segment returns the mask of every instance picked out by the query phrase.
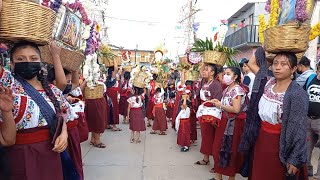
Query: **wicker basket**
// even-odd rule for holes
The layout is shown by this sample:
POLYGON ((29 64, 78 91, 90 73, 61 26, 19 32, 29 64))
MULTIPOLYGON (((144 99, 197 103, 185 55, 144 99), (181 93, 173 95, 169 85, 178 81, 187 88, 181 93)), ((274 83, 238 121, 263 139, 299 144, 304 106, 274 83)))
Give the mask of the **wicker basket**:
POLYGON ((193 81, 194 79, 193 75, 191 71, 186 71, 185 74, 185 80, 188 81, 188 80, 193 81))
MULTIPOLYGON (((276 54, 271 53, 267 52, 266 53, 266 60, 271 63, 272 63, 274 58, 275 58, 276 54)), ((303 56, 304 56, 305 52, 300 52, 302 53, 296 53, 297 58, 297 62, 299 62, 303 56)))
POLYGON ((6 42, 15 42, 23 40, 31 41, 38 44, 44 45, 48 43, 52 37, 52 31, 55 20, 55 12, 50 9, 35 3, 24 0, 3 0, 3 7, 0 13, 0 40, 6 42))
MULTIPOLYGON (((66 69, 72 71, 79 70, 80 67, 85 58, 83 54, 79 52, 70 50, 63 48, 62 48, 60 56, 62 66, 66 69)), ((49 46, 42 46, 44 47, 40 47, 42 61, 51 64, 53 64, 52 57, 49 48, 49 46)))
POLYGON ((196 71, 186 71, 185 74, 185 80, 188 81, 189 80, 190 81, 194 81, 198 80, 200 73, 196 71))
POLYGON ((106 67, 113 67, 114 65, 114 61, 113 63, 114 59, 115 59, 117 63, 117 65, 119 65, 120 66, 122 62, 121 56, 118 56, 112 59, 104 58, 106 57, 100 57, 104 60, 102 60, 104 63, 106 67))
POLYGON ((140 73, 134 78, 133 83, 133 84, 135 87, 144 88, 145 88, 146 84, 145 86, 145 80, 147 77, 145 74, 141 73, 140 73))
POLYGON ((304 52, 307 50, 308 46, 309 38, 309 34, 311 27, 307 24, 303 24, 299 26, 295 23, 284 24, 286 25, 276 26, 268 29, 264 32, 265 42, 265 47, 267 52, 272 53, 276 53, 284 51, 298 53, 304 52))
POLYGON ((128 66, 124 66, 123 69, 125 72, 131 72, 132 68, 132 66, 130 65, 126 65, 128 66))
POLYGON ((85 87, 84 94, 85 99, 99 99, 103 97, 104 90, 104 86, 102 85, 98 85, 92 89, 88 88, 90 87, 85 87))
POLYGON ((204 63, 215 64, 219 65, 224 66, 225 62, 226 62, 227 56, 225 53, 216 51, 205 51, 204 54, 204 59, 203 57, 204 63))

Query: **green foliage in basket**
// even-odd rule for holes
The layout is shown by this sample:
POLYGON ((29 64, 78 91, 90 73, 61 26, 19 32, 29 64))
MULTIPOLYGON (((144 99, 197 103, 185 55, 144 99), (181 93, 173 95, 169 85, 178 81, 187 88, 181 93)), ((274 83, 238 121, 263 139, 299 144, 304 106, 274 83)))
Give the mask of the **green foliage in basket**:
POLYGON ((179 63, 177 67, 178 70, 180 71, 184 70, 182 69, 189 70, 191 67, 191 65, 187 63, 179 63))
POLYGON ((112 59, 118 56, 114 54, 113 54, 110 48, 106 45, 101 45, 98 50, 97 53, 98 56, 100 57, 104 57, 108 59, 112 59))
POLYGON ((197 39, 194 43, 192 48, 191 49, 192 52, 196 52, 213 51, 223 52, 226 54, 227 58, 226 64, 229 66, 229 65, 233 65, 234 66, 239 67, 239 65, 235 59, 234 57, 237 53, 241 52, 239 51, 234 49, 223 45, 218 43, 214 48, 213 46, 213 42, 211 38, 209 40, 206 36, 206 40, 197 39))
POLYGON ((197 39, 194 43, 193 46, 190 51, 195 52, 202 52, 210 50, 213 50, 213 42, 211 38, 210 37, 210 41, 206 36, 206 40, 205 41, 201 39, 197 39))

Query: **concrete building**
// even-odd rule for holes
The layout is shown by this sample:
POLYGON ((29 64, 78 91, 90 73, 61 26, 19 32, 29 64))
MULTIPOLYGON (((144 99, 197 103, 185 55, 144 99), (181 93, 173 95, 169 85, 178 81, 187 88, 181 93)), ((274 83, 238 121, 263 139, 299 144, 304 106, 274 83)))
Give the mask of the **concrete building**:
POLYGON ((229 28, 225 41, 225 45, 236 49, 241 52, 235 57, 238 61, 242 58, 250 58, 255 51, 256 48, 262 44, 259 41, 259 23, 258 16, 261 14, 265 14, 265 19, 267 23, 268 17, 267 13, 264 8, 266 3, 264 2, 254 2, 250 3, 247 3, 228 19, 228 24, 230 25, 234 24, 237 26, 234 28, 229 28))
POLYGON ((125 52, 130 52, 129 58, 131 59, 129 60, 135 64, 139 63, 150 63, 154 58, 154 52, 153 50, 149 50, 131 49, 124 49, 123 47, 119 47, 114 45, 109 44, 114 55, 122 56, 122 53, 125 52))
MULTIPOLYGON (((230 26, 234 24, 237 27, 233 28, 229 28, 226 36, 225 43, 226 46, 234 48, 240 51, 235 58, 238 61, 243 58, 250 58, 253 54, 258 46, 261 46, 261 43, 259 41, 259 15, 264 14, 265 16, 265 22, 267 23, 269 19, 269 14, 265 11, 265 7, 266 3, 264 2, 251 2, 246 4, 228 19, 228 23, 230 26)), ((310 47, 306 54, 308 58, 314 61, 319 61, 320 55, 320 38, 317 38, 316 43, 317 49, 312 46, 313 51, 309 53, 310 47)), ((318 22, 319 11, 315 7, 313 15, 316 20, 314 22, 318 22)), ((320 6, 318 0, 316 6, 320 6)), ((308 45, 311 47, 311 44, 308 45)))

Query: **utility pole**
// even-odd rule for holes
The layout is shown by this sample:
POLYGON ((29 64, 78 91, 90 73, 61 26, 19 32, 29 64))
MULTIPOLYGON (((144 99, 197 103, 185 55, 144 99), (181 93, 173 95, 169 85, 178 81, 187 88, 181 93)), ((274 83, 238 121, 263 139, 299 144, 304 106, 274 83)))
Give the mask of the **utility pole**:
POLYGON ((137 63, 137 53, 138 45, 136 43, 135 54, 135 66, 137 63))
POLYGON ((193 32, 193 27, 195 16, 196 13, 200 11, 200 9, 196 9, 195 6, 195 5, 197 1, 193 2, 195 0, 188 0, 186 4, 182 7, 182 8, 181 12, 182 20, 178 22, 180 23, 184 31, 184 39, 182 44, 180 44, 186 48, 194 41, 196 37, 195 32, 193 32))

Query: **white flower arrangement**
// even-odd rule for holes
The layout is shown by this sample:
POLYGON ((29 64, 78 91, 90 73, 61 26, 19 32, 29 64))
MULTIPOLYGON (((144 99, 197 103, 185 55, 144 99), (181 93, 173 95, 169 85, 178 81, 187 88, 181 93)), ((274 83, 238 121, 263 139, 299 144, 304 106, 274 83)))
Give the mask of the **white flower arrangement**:
POLYGON ((85 64, 83 68, 83 75, 87 82, 87 86, 91 89, 93 89, 97 84, 100 77, 100 68, 98 64, 97 63, 97 54, 95 53, 91 55, 86 56, 85 64))

